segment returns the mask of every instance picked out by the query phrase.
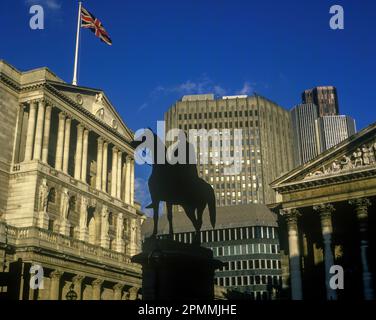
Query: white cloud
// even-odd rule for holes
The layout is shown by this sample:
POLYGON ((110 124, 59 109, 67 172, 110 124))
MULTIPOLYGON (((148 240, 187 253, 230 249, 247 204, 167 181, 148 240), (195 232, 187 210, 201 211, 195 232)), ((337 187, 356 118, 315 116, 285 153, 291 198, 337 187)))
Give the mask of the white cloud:
POLYGON ((41 6, 51 10, 60 10, 62 6, 61 2, 57 0, 26 0, 25 3, 27 5, 41 5, 41 6))
POLYGON ((189 79, 181 83, 175 85, 167 86, 163 86, 159 85, 153 90, 152 95, 155 96, 159 94, 165 94, 176 93, 184 95, 187 94, 194 94, 213 93, 217 95, 226 95, 227 90, 218 84, 214 83, 208 76, 204 75, 195 80, 189 79))
POLYGON ((134 180, 135 186, 135 200, 142 204, 141 205, 143 209, 152 202, 151 201, 151 200, 148 187, 148 183, 145 179, 141 178, 135 178, 135 182, 134 180))
POLYGON ((250 82, 246 81, 247 82, 244 82, 242 89, 238 91, 238 94, 244 95, 248 95, 252 93, 253 90, 254 92, 254 87, 252 86, 250 82))
POLYGON ((226 91, 227 93, 226 89, 225 89, 218 85, 215 85, 213 88, 214 93, 221 96, 226 95, 226 91))
POLYGON ((138 111, 141 111, 148 107, 148 103, 143 103, 138 109, 138 111))

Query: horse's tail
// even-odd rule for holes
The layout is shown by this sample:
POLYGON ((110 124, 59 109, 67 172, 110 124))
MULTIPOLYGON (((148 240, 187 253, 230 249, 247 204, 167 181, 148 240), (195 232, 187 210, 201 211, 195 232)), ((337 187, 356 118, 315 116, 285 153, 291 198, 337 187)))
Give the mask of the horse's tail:
POLYGON ((213 228, 215 228, 216 220, 216 203, 215 194, 213 189, 210 184, 208 184, 207 189, 208 189, 207 196, 207 202, 209 211, 210 221, 213 228))

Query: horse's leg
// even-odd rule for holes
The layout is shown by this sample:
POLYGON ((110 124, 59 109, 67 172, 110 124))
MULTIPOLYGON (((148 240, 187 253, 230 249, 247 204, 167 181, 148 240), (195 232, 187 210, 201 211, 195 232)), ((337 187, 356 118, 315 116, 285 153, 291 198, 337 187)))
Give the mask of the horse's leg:
POLYGON ((197 227, 198 231, 200 231, 203 223, 202 217, 203 217, 204 208, 197 208, 197 227))
POLYGON ((154 222, 154 227, 152 236, 155 237, 157 236, 158 228, 159 209, 159 201, 153 201, 153 210, 154 214, 153 218, 154 222))
POLYGON ((166 202, 167 212, 167 216, 169 224, 169 234, 172 239, 173 236, 173 224, 172 217, 173 219, 172 214, 172 204, 168 202, 166 202))
POLYGON ((189 218, 193 225, 196 230, 196 221, 197 223, 195 216, 194 211, 195 210, 188 206, 183 206, 183 208, 188 218, 189 218))

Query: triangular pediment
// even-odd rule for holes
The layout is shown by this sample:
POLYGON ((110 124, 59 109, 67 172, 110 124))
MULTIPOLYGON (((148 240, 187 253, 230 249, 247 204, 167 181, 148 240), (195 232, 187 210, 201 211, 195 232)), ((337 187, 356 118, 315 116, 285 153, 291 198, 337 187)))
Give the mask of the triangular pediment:
POLYGON ((65 83, 49 82, 52 86, 71 100, 91 113, 98 119, 102 121, 125 137, 129 141, 133 140, 133 136, 132 132, 125 124, 105 94, 102 90, 84 87, 70 85, 65 83))
POLYGON ((312 181, 349 174, 376 169, 376 123, 374 123, 333 147, 329 149, 310 161, 296 168, 274 181, 271 185, 274 189, 286 185, 312 181))

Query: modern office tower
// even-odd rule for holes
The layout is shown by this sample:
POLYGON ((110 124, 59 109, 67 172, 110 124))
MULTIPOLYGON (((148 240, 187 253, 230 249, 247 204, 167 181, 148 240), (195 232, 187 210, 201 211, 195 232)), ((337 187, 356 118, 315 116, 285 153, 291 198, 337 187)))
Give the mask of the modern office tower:
MULTIPOLYGON (((228 290, 229 295, 231 290, 249 294, 251 299, 279 299, 282 294, 282 271, 278 232, 277 216, 264 205, 256 204, 228 206, 217 208, 217 221, 215 231, 211 226, 208 211, 204 212, 202 228, 200 234, 201 246, 212 249, 214 257, 225 263, 224 268, 215 271, 215 284, 228 290)), ((174 234, 174 240, 185 243, 191 243, 194 235, 192 224, 184 213, 178 213, 173 216, 174 234)), ((160 238, 168 237, 168 221, 165 214, 159 218, 159 228, 160 238)), ((150 236, 153 229, 153 219, 148 218, 142 226, 142 234, 143 238, 150 236)))
POLYGON ((316 123, 317 139, 320 145, 321 150, 323 151, 328 149, 344 140, 350 136, 356 133, 356 129, 355 120, 349 116, 343 115, 339 115, 335 116, 326 116, 316 119, 316 123))
POLYGON ((293 152, 292 147, 293 143, 291 117, 289 112, 268 99, 257 95, 249 96, 229 96, 215 99, 213 94, 193 95, 185 96, 174 104, 165 114, 166 132, 173 128, 179 128, 187 132, 193 129, 219 129, 219 142, 211 143, 209 139, 209 149, 202 149, 198 144, 196 152, 199 175, 214 187, 218 206, 235 205, 253 203, 272 203, 276 202, 275 195, 269 185, 273 180, 293 167, 293 152), (222 159, 223 153, 218 151, 215 146, 229 146, 232 155, 241 159, 241 171, 230 176, 226 170, 228 163, 222 159), (207 156, 211 159, 215 156, 220 156, 220 161, 205 163, 201 160, 207 156), (235 129, 239 129, 242 134, 241 139, 234 137, 235 129), (229 130, 231 134, 228 138, 223 134, 225 129, 229 130))
POLYGON ((294 141, 294 145, 295 165, 297 166, 306 162, 312 159, 317 156, 320 152, 320 146, 319 142, 317 138, 315 121, 317 120, 318 116, 318 109, 316 105, 312 103, 307 104, 300 104, 291 109, 292 123, 293 127, 294 141))
POLYGON ((304 104, 308 104, 313 103, 318 107, 319 116, 335 115, 339 115, 338 97, 336 88, 332 86, 319 86, 314 88, 306 90, 302 94, 302 100, 304 104))

